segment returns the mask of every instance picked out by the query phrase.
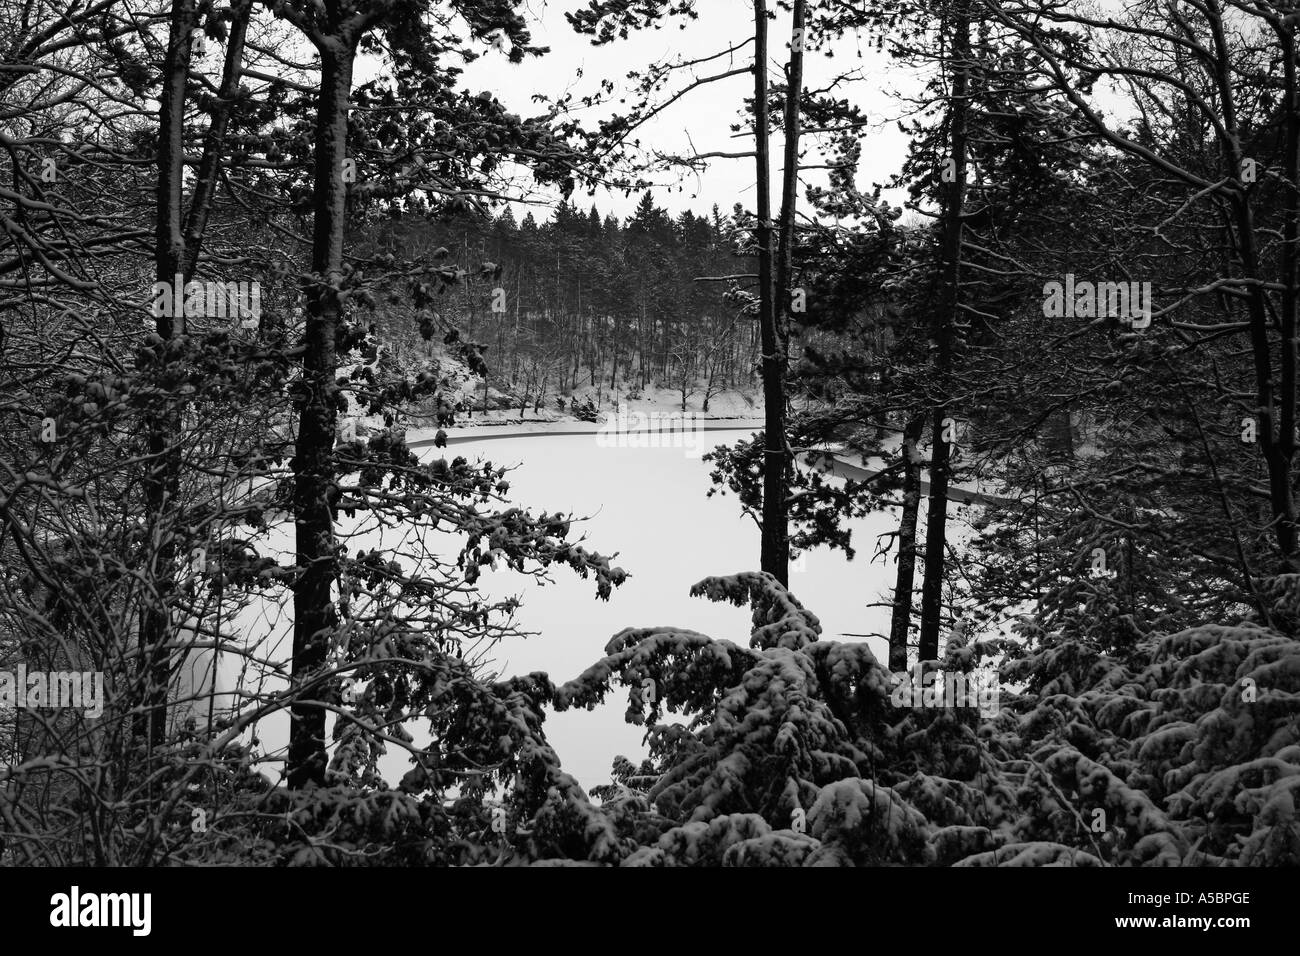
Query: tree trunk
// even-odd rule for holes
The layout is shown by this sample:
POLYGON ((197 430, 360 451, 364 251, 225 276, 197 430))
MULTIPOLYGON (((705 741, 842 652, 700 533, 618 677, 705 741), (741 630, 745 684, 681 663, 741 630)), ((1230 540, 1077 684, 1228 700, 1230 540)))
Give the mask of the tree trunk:
POLYGON ((770 195, 767 53, 767 17, 766 0, 755 0, 754 120, 757 185, 757 215, 756 232, 759 280, 759 322, 761 335, 765 430, 763 497, 762 510, 761 569, 771 574, 785 586, 788 582, 789 547, 787 523, 787 505, 784 374, 773 294, 773 260, 770 195))
POLYGON ((184 235, 184 273, 187 280, 193 275, 199 258, 208 218, 219 181, 222 163, 222 149, 235 99, 239 92, 244 49, 252 6, 251 0, 236 0, 231 5, 232 18, 229 29, 222 77, 208 130, 205 136, 203 152, 197 173, 184 235))
MULTIPOLYGON (((879 413, 876 420, 876 441, 883 441, 886 436, 889 417, 888 412, 883 409, 879 413)), ((891 376, 891 370, 889 366, 882 362, 880 375, 879 394, 883 396, 888 395, 891 376)))
POLYGON ((1285 181, 1291 184, 1285 195, 1281 266, 1283 290, 1281 296, 1282 373, 1280 399, 1283 409, 1281 431, 1284 441, 1283 453, 1286 463, 1286 474, 1281 483, 1287 493, 1280 514, 1278 541, 1283 550, 1289 544, 1292 552, 1283 551, 1283 566, 1292 571, 1298 564, 1295 553, 1297 539, 1295 526, 1296 510, 1291 490, 1293 486, 1292 469, 1296 446, 1295 439, 1297 396, 1297 356, 1300 352, 1300 335, 1297 312, 1300 305, 1300 169, 1300 80, 1297 76, 1297 57, 1295 31, 1293 26, 1283 37, 1285 89, 1287 97, 1285 147, 1283 166, 1285 181))
POLYGON ((778 325, 780 347, 783 367, 788 354, 786 338, 790 320, 791 294, 791 277, 793 261, 794 230, 797 199, 803 58, 806 0, 795 0, 793 7, 791 53, 787 76, 787 88, 784 113, 784 143, 782 195, 779 224, 776 307, 781 320, 778 325))
MULTIPOLYGON (((165 527, 167 509, 175 504, 179 483, 179 456, 171 444, 180 429, 180 417, 172 408, 150 416, 147 425, 150 468, 143 481, 146 512, 153 524, 160 545, 155 556, 157 581, 150 603, 142 609, 139 639, 143 706, 134 728, 150 748, 161 745, 166 736, 167 694, 170 670, 167 646, 171 636, 170 599, 175 592, 174 567, 176 559, 174 538, 165 527)), ((155 209, 155 280, 173 287, 184 268, 185 245, 182 221, 185 94, 191 51, 191 36, 198 19, 194 0, 178 0, 172 7, 159 108, 160 121, 157 154, 158 178, 155 209)), ((183 310, 180 316, 155 316, 155 332, 166 341, 185 329, 183 310)), ((184 301, 183 276, 181 290, 173 289, 174 301, 184 301)))
POLYGON ((952 181, 946 184, 942 247, 942 301, 934 317, 935 358, 934 387, 937 396, 934 407, 922 593, 919 661, 937 660, 945 560, 947 499, 950 476, 951 443, 944 439, 944 422, 948 415, 947 396, 952 361, 953 341, 958 324, 960 269, 965 190, 970 28, 969 0, 958 0, 954 13, 952 53, 953 69, 950 109, 950 153, 952 181))
POLYGON ((302 688, 323 666, 337 618, 332 592, 337 562, 333 512, 338 495, 333 458, 336 424, 336 340, 341 308, 334 287, 341 280, 347 195, 343 171, 355 44, 332 38, 334 42, 320 44, 321 80, 316 127, 312 283, 308 290, 302 386, 305 392, 294 455, 296 540, 298 574, 293 585, 295 614, 291 681, 302 695, 291 704, 291 726, 287 765, 288 785, 292 788, 324 783, 326 766, 325 709, 317 701, 322 695, 322 687, 302 688))
POLYGON ((916 563, 916 536, 921 489, 921 463, 918 447, 924 425, 924 415, 918 413, 908 421, 904 431, 903 457, 904 463, 903 504, 898 537, 898 560, 889 643, 889 670, 893 673, 906 672, 908 665, 908 650, 907 643, 910 627, 916 563))

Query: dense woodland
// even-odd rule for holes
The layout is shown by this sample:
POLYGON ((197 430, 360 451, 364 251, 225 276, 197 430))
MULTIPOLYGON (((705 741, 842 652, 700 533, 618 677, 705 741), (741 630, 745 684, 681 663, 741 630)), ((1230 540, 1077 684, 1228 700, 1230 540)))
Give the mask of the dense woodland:
MULTIPOLYGON (((106 678, 103 714, 0 705, 0 864, 643 865, 1276 866, 1300 863, 1300 549, 1296 475, 1300 289, 1300 13, 1273 0, 1132 1, 1103 18, 1056 0, 749 1, 710 55, 673 55, 521 115, 461 81, 465 62, 546 57, 518 0, 0 1, 0 671, 96 671, 106 678), (751 566, 682 585, 701 598, 751 607, 751 633, 717 637, 633 620, 583 674, 501 675, 493 651, 515 639, 515 601, 486 599, 475 584, 490 569, 582 576, 606 600, 627 577, 566 515, 512 505, 505 468, 407 444, 407 430, 436 415, 440 439, 464 424, 464 374, 533 412, 578 389, 679 388, 706 399, 726 387, 761 394, 762 432, 710 455, 715 490, 748 510, 763 532, 751 566), (846 519, 889 506, 899 521, 884 546, 896 578, 886 661, 861 642, 828 641, 788 575, 791 556, 814 547, 863 552, 846 519), (624 698, 650 756, 616 761, 608 784, 585 792, 546 739, 546 714, 624 698), (911 144, 892 184, 909 197, 899 209, 856 175, 873 133, 860 105, 868 54, 923 78, 921 91, 896 105, 911 144), (734 84, 735 149, 680 156, 641 141, 645 125, 706 82, 734 84), (645 183, 711 161, 752 167, 754 208, 667 215, 645 183), (241 662, 234 703, 187 691, 181 671, 201 651, 241 662), (992 674, 1001 694, 996 714, 941 701, 931 684, 992 674), (972 544, 955 546, 950 503, 977 482, 987 489, 972 544), (828 447, 879 462, 868 476, 833 481, 821 467, 828 447), (599 188, 644 196, 625 220, 581 210, 599 188), (241 624, 240 610, 271 598, 285 645, 241 624), (265 754, 249 728, 287 711, 288 748, 265 754), (230 304, 211 284, 255 281, 260 300, 230 304), (900 696, 899 674, 916 666, 926 689, 900 696), (405 776, 385 779, 381 756, 408 756, 405 776), (383 62, 374 80, 355 82, 361 57, 383 62), (343 426, 359 413, 377 424, 362 435, 343 426)), ((594 0, 567 13, 567 25, 600 46, 664 25, 693 27, 694 0, 594 0)))
MULTIPOLYGON (((464 286, 441 307, 452 313, 463 335, 480 344, 489 367, 482 383, 518 397, 522 411, 537 411, 585 385, 599 409, 605 395, 638 394, 655 384, 677 392, 683 409, 691 397, 705 414, 712 398, 724 390, 754 390, 758 343, 757 328, 726 295, 734 277, 752 267, 744 249, 750 232, 743 209, 724 217, 716 207, 701 217, 687 210, 674 217, 656 206, 652 192, 644 192, 635 212, 624 221, 601 215, 594 205, 584 214, 566 200, 540 226, 530 210, 517 223, 512 211, 431 221, 409 215, 374 228, 372 241, 379 250, 408 257, 436 249, 454 250, 459 267, 467 273, 489 262, 496 270, 490 280, 464 286)), ((409 324, 383 325, 383 336, 402 365, 430 353, 409 324)))

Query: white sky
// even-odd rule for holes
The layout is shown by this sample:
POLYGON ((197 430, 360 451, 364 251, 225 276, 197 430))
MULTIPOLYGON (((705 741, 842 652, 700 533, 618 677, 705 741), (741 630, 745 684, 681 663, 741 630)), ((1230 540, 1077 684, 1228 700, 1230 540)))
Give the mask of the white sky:
MULTIPOLYGON (((534 44, 551 48, 551 54, 514 66, 494 51, 467 67, 462 84, 471 91, 489 90, 513 111, 536 116, 539 107, 530 101, 534 92, 556 97, 572 90, 576 98, 596 91, 602 78, 614 80, 620 90, 628 90, 627 73, 658 59, 681 57, 692 59, 715 53, 752 35, 751 0, 701 0, 699 18, 680 31, 675 21, 602 47, 591 46, 590 38, 576 34, 562 15, 585 5, 579 0, 538 0, 530 8, 539 21, 533 29, 534 44)), ((892 90, 915 91, 919 83, 881 53, 852 38, 836 43, 833 60, 813 51, 806 57, 805 88, 818 89, 840 72, 857 71, 861 79, 840 86, 835 93, 860 107, 876 125, 861 130, 865 141, 857 184, 866 191, 874 181, 882 183, 902 165, 907 140, 894 123, 905 108, 891 94, 892 90)), ((678 153, 689 153, 691 141, 699 152, 744 150, 753 140, 733 138, 729 128, 752 89, 752 75, 742 74, 695 89, 638 132, 643 144, 678 153)), ((659 173, 656 180, 672 184, 672 191, 656 189, 658 203, 675 213, 687 208, 703 213, 715 202, 725 213, 738 201, 753 209, 755 176, 752 159, 710 159, 710 168, 700 176, 692 174, 675 184, 670 175, 659 173)), ((776 78, 787 55, 790 16, 779 9, 769 28, 770 75, 776 78)), ((594 200, 601 210, 627 216, 639 199, 601 191, 594 200)), ((740 52, 741 60, 728 67, 725 58, 700 67, 700 77, 750 63, 752 46, 740 52)), ((781 137, 773 136, 773 209, 778 208, 781 137)), ((582 209, 593 201, 581 193, 573 198, 582 209)), ((902 202, 901 190, 885 194, 895 205, 902 202)), ((809 171, 809 181, 823 181, 822 171, 809 171)))

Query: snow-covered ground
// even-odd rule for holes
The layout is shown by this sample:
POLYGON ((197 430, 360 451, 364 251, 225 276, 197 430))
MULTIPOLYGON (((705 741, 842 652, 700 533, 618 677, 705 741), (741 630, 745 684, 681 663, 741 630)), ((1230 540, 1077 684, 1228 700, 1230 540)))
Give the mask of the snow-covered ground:
MULTIPOLYGON (((750 435, 748 428, 689 435, 691 448, 660 441, 660 447, 633 447, 607 434, 505 436, 496 430, 476 438, 454 430, 457 443, 447 450, 423 447, 426 460, 449 453, 519 466, 510 476, 510 498, 536 510, 572 512, 589 548, 609 555, 632 576, 606 603, 596 599, 594 584, 560 567, 546 584, 507 570, 485 571, 477 584, 490 597, 521 596, 518 627, 537 636, 499 644, 492 658, 503 675, 545 670, 558 683, 574 677, 600 657, 609 638, 627 626, 676 625, 740 643, 748 641, 750 610, 689 597, 690 586, 706 576, 755 569, 758 562, 758 531, 731 496, 707 497, 709 465, 699 459, 702 451, 750 435)), ((894 564, 874 556, 877 537, 897 529, 897 509, 889 509, 852 524, 857 558, 849 563, 839 552, 813 551, 800 558, 791 571, 790 590, 820 618, 826 639, 868 640, 881 661, 886 657, 884 637, 867 638, 887 632, 894 564)), ((548 713, 547 733, 565 765, 587 788, 607 781, 612 757, 642 755, 641 729, 623 722, 627 700, 620 695, 593 712, 548 713)), ((288 597, 276 601, 254 602, 241 612, 237 626, 243 633, 265 636, 258 653, 276 662, 289 659, 288 597)), ((280 714, 261 722, 256 731, 264 753, 282 755, 287 738, 287 716, 280 714)), ((351 538, 348 550, 393 545, 391 533, 351 538)), ((409 766, 403 752, 393 752, 385 762, 385 776, 395 782, 409 766)), ((965 537, 969 505, 952 507, 954 541, 965 537)), ((267 543, 270 550, 288 549, 292 528, 278 528, 267 543)), ((238 664, 232 656, 223 662, 221 690, 234 686, 238 664)), ((284 687, 279 677, 264 681, 265 691, 284 687)), ((553 430, 571 431, 572 421, 551 426, 553 430)), ((263 768, 275 779, 280 767, 263 768)), ((451 540, 438 553, 451 552, 451 540)))

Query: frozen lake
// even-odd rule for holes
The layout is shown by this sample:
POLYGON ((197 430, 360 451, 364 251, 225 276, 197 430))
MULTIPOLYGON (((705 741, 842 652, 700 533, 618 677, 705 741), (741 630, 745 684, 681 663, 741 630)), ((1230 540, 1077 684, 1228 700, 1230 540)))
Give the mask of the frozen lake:
MULTIPOLYGON (((594 434, 467 438, 445 449, 419 448, 423 459, 459 455, 517 467, 509 476, 511 502, 536 510, 572 512, 575 532, 589 549, 619 556, 613 561, 631 574, 606 603, 595 597, 595 585, 563 567, 555 568, 546 584, 509 570, 484 571, 477 585, 490 598, 520 597, 517 627, 536 635, 499 643, 491 657, 501 675, 546 671, 557 684, 573 678, 599 658, 608 639, 626 626, 676 625, 742 644, 748 641, 750 610, 689 597, 690 586, 704 577, 758 569, 759 532, 732 495, 708 497, 710 465, 700 460, 701 451, 751 435, 750 429, 704 432, 697 447, 612 447, 594 434)), ((897 530, 898 509, 890 508, 853 523, 854 561, 824 549, 809 552, 791 569, 790 589, 821 621, 826 640, 861 640, 847 635, 882 634, 888 630, 890 608, 867 606, 889 601, 894 577, 893 556, 873 559, 878 536, 897 530)), ((606 782, 614 755, 640 759, 642 729, 623 722, 627 699, 623 690, 596 710, 547 714, 545 729, 565 768, 587 788, 606 782)), ((287 599, 254 603, 240 613, 239 628, 269 636, 260 650, 272 660, 288 660, 287 599)), ((263 752, 282 756, 287 736, 287 715, 278 715, 260 723, 256 731, 263 752)), ((394 751, 385 762, 385 776, 394 782, 410 767, 405 753, 394 751)), ((234 662, 222 662, 221 690, 229 690, 236 678, 234 662)), ((964 536, 965 506, 952 506, 954 536, 964 536)), ((870 638, 873 651, 882 662, 886 658, 884 638, 870 638)), ((291 530, 281 528, 274 545, 286 548, 291 530)), ((272 677, 261 684, 268 691, 284 684, 272 677)), ((278 763, 263 768, 273 779, 279 775, 278 763)), ((349 543, 351 553, 365 542, 354 537, 349 543)), ((423 728, 409 727, 419 740, 423 728)))
MULTIPOLYGON (((601 656, 608 639, 627 626, 675 625, 742 644, 749 640, 750 609, 689 597, 690 586, 704 577, 758 569, 759 531, 732 495, 708 497, 710 467, 697 452, 681 448, 602 448, 595 435, 547 436, 464 441, 446 451, 519 466, 511 476, 510 494, 517 503, 548 511, 563 510, 588 519, 574 524, 587 538, 587 546, 602 553, 619 552, 615 562, 632 575, 605 603, 594 596, 594 585, 563 568, 555 570, 551 583, 540 587, 512 572, 486 573, 479 582, 486 594, 522 596, 519 624, 539 636, 500 645, 495 656, 503 674, 545 670, 557 684, 573 678, 601 656)), ((895 571, 892 556, 872 562, 877 536, 897 530, 898 510, 891 508, 853 523, 854 561, 824 548, 807 553, 792 570, 789 589, 820 619, 827 639, 859 640, 845 635, 888 632, 890 608, 866 606, 891 599, 895 571)), ((547 714, 546 730, 566 769, 588 787, 606 782, 614 755, 642 755, 641 728, 623 722, 627 691, 621 691, 596 710, 547 714)), ((704 432, 704 450, 751 436, 751 430, 704 432)), ((872 639, 872 649, 882 661, 887 658, 885 639, 872 639)))

